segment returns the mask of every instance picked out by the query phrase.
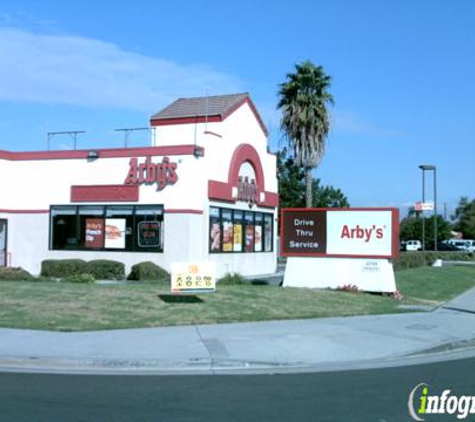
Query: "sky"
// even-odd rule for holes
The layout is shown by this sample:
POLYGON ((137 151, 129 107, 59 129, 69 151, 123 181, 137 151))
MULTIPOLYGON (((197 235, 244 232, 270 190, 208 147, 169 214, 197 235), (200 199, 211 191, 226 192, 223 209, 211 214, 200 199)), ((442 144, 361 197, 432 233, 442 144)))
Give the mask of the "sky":
MULTIPOLYGON (((76 130, 87 131, 77 137, 77 148, 103 148, 124 146, 124 134, 114 129, 148 126, 149 117, 179 97, 186 97, 249 92, 270 132, 269 143, 273 152, 286 145, 279 125, 278 88, 297 63, 307 60, 322 66, 332 79, 331 92, 336 103, 330 109, 332 123, 325 156, 314 174, 326 185, 332 185, 344 191, 352 207, 399 206, 402 214, 422 196, 422 172, 418 165, 429 164, 437 167, 437 201, 440 212, 450 217, 462 195, 475 199, 475 106, 475 0, 299 0, 179 1, 137 0, 133 2, 102 0, 0 0, 0 149, 11 151, 33 151, 47 149, 47 132, 76 130)), ((74 140, 65 134, 51 137, 51 149, 72 149, 74 140)), ((148 145, 149 137, 147 131, 136 131, 128 139, 131 146, 148 145)), ((433 200, 434 171, 426 172, 426 200, 433 200)))

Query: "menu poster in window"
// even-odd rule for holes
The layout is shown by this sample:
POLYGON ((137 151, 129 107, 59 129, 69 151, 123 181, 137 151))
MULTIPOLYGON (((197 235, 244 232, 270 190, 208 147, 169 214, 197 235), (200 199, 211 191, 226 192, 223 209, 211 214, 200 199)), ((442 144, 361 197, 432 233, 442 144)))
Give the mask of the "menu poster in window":
POLYGON ((254 247, 255 252, 261 252, 262 250, 262 226, 258 225, 255 226, 255 232, 254 247))
POLYGON ((92 218, 88 218, 90 219, 86 219, 85 234, 85 244, 86 248, 99 249, 103 247, 104 243, 104 219, 92 218))
POLYGON ((234 246, 233 250, 236 252, 241 252, 242 250, 242 231, 243 227, 242 224, 234 224, 234 234, 233 238, 234 246))
POLYGON ((246 252, 253 252, 254 250, 254 225, 247 225, 246 228, 245 247, 246 252))
POLYGON ((138 245, 141 247, 160 247, 160 222, 154 221, 143 221, 138 223, 138 245))
POLYGON ((233 251, 233 223, 229 221, 225 221, 224 223, 223 221, 223 252, 229 252, 233 251))
POLYGON ((210 208, 210 248, 211 252, 221 252, 221 240, 220 217, 220 210, 217 208, 210 208))
POLYGON ((233 231, 232 214, 230 210, 222 210, 223 230, 223 243, 222 252, 231 252, 233 249, 233 231))
POLYGON ((105 233, 105 248, 112 249, 125 249, 125 235, 126 219, 120 218, 108 218, 104 221, 106 222, 105 233))

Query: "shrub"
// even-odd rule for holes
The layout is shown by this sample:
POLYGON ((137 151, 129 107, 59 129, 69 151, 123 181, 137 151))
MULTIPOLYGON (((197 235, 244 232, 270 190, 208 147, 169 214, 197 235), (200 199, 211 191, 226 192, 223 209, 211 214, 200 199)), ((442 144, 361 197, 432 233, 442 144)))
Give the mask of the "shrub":
POLYGON ((92 283, 95 281, 95 277, 92 274, 88 273, 84 273, 80 274, 75 274, 65 278, 62 281, 73 283, 92 283))
POLYGON ((0 280, 4 281, 32 281, 36 279, 30 274, 30 273, 25 270, 21 268, 15 268, 7 267, 5 268, 0 268, 0 280))
POLYGON ((125 279, 125 267, 123 263, 113 260, 99 259, 87 262, 87 269, 81 273, 87 273, 91 274, 94 278, 98 280, 102 279, 109 280, 120 280, 125 279))
POLYGON ((401 252, 398 258, 392 261, 394 270, 397 271, 413 268, 421 267, 427 265, 423 252, 401 252))
POLYGON ((438 258, 446 261, 458 261, 462 262, 473 261, 475 260, 475 253, 442 251, 428 251, 424 252, 401 252, 398 258, 392 261, 393 262, 394 270, 397 271, 412 268, 420 267, 433 264, 438 258))
POLYGON ((79 259, 64 259, 62 260, 46 260, 42 261, 41 266, 41 276, 48 277, 63 278, 78 274, 87 273, 87 265, 86 261, 79 259))
POLYGON ((146 261, 133 265, 131 269, 131 272, 128 277, 128 280, 147 281, 157 281, 162 282, 170 280, 170 274, 166 270, 161 267, 150 261, 146 261))
POLYGON ((249 283, 245 281, 244 277, 238 273, 229 274, 231 273, 229 273, 225 275, 225 276, 218 280, 218 284, 221 285, 238 285, 249 284, 249 283))

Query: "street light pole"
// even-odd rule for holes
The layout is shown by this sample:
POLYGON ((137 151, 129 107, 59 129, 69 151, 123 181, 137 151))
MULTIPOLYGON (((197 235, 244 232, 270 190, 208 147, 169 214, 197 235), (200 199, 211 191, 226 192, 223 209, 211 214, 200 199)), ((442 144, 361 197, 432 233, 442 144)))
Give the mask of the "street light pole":
MULTIPOLYGON (((433 187, 434 191, 433 192, 434 204, 433 208, 434 212, 434 250, 437 251, 437 203, 436 170, 436 165, 419 165, 419 167, 422 171, 422 198, 423 205, 425 202, 425 171, 433 171, 433 187)), ((423 238, 422 243, 424 252, 425 248, 425 227, 424 212, 422 209, 422 236, 423 238)))
POLYGON ((437 229, 437 187, 436 189, 437 183, 436 170, 436 166, 434 166, 434 180, 433 178, 434 186, 434 250, 437 251, 437 234, 438 236, 437 229))
POLYGON ((425 252, 425 218, 424 214, 425 194, 425 170, 424 170, 421 165, 420 167, 422 170, 422 220, 422 251, 425 252))

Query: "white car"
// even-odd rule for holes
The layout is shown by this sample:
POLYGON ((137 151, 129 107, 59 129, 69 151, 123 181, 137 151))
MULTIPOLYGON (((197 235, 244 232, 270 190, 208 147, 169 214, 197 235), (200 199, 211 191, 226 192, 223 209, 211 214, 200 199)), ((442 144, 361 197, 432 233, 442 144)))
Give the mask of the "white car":
POLYGON ((408 251, 418 251, 422 250, 422 242, 419 240, 407 240, 405 243, 405 250, 408 251))
POLYGON ((475 240, 469 239, 451 239, 444 242, 445 243, 452 245, 456 247, 462 251, 469 252, 475 252, 475 240))

